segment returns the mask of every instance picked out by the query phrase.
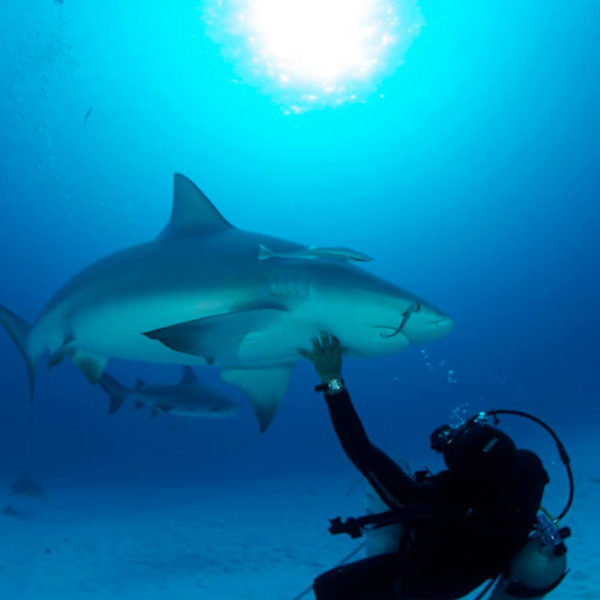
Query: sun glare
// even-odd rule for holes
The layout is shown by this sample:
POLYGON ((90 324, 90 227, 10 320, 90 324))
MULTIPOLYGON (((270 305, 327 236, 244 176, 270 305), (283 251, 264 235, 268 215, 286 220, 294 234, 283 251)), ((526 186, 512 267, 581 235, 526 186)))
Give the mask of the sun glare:
POLYGON ((383 44, 372 9, 374 5, 367 0, 331 0, 327 3, 320 0, 256 0, 249 15, 250 30, 255 32, 258 53, 281 79, 294 78, 327 86, 338 81, 343 77, 365 77, 376 63, 383 44))
POLYGON ((347 101, 364 100, 368 92, 376 89, 378 81, 401 64, 406 51, 423 24, 419 9, 413 0, 401 2, 390 0, 241 0, 226 2, 217 0, 203 16, 210 33, 223 47, 225 55, 235 60, 244 80, 253 80, 266 90, 290 112, 301 112, 315 106, 338 105, 347 101))

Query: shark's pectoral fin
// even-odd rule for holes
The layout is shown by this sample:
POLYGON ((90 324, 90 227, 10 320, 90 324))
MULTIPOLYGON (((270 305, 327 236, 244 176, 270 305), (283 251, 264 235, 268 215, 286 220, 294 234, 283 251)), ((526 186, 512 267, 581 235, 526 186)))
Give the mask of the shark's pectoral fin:
POLYGON ((90 383, 97 384, 101 378, 104 372, 108 360, 106 357, 94 355, 80 350, 76 350, 71 353, 71 359, 82 371, 90 383))
POLYGON ((255 369, 226 369, 221 371, 221 378, 226 382, 240 387, 248 397, 251 403, 258 421, 261 433, 267 429, 277 411, 282 398, 288 386, 293 366, 285 365, 280 367, 255 369))
POLYGON ((249 333, 267 328, 282 314, 282 310, 277 308, 259 308, 229 313, 190 321, 144 333, 148 338, 157 340, 173 350, 205 358, 208 364, 212 364, 218 356, 229 350, 235 350, 249 333))

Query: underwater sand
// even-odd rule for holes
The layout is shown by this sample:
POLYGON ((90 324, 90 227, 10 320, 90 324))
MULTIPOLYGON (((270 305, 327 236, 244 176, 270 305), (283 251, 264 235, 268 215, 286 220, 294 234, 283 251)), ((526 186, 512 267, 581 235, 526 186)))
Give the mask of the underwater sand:
MULTIPOLYGON (((5 495, 4 502, 24 512, 18 516, 0 514, 3 535, 0 544, 0 597, 23 600, 100 600, 138 598, 150 600, 217 598, 221 600, 293 600, 309 585, 317 574, 331 567, 360 543, 345 536, 330 536, 327 531, 328 518, 361 514, 363 501, 360 489, 348 494, 348 481, 298 480, 289 479, 259 485, 239 484, 202 486, 179 489, 118 488, 100 489, 69 487, 48 490, 45 500, 5 495)), ((566 521, 575 533, 569 544, 570 575, 550 597, 557 600, 600 598, 600 483, 591 465, 578 465, 576 502, 566 521)), ((559 504, 563 499, 550 497, 549 501, 559 504)), ((577 463, 577 452, 572 449, 571 456, 577 463)))

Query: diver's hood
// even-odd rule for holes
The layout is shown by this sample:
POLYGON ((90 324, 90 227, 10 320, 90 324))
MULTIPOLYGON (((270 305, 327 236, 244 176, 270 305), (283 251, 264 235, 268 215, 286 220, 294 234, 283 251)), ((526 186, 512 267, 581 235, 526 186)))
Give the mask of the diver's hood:
POLYGON ((503 432, 488 425, 472 424, 458 432, 452 441, 448 444, 443 453, 445 463, 450 471, 458 474, 475 476, 479 474, 483 476, 490 470, 495 471, 508 465, 516 451, 516 446, 510 437, 503 432))

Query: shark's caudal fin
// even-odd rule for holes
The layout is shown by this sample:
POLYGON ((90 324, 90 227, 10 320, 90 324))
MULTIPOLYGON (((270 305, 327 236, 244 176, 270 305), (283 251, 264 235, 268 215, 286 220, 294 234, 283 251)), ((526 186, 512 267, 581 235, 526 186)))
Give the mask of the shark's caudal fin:
POLYGON ((123 404, 128 394, 128 389, 105 371, 97 382, 109 396, 110 399, 108 415, 115 413, 123 404))
POLYGON ((26 349, 26 343, 31 328, 29 324, 13 312, 1 305, 0 306, 0 321, 11 338, 14 342, 26 363, 28 375, 30 397, 30 401, 33 401, 35 389, 35 368, 36 358, 29 355, 26 349))

